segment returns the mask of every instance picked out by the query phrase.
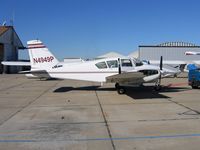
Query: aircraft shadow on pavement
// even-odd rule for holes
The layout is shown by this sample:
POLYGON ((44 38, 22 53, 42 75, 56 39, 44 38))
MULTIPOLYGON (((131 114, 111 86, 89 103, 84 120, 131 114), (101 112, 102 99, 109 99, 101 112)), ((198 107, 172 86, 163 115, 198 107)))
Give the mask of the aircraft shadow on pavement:
MULTIPOLYGON (((155 91, 153 86, 143 86, 141 87, 130 87, 126 88, 126 93, 124 94, 134 99, 152 99, 161 98, 166 99, 171 97, 167 97, 169 96, 164 95, 164 93, 173 92, 178 92, 190 90, 190 89, 183 87, 163 87, 161 91, 155 91)), ((56 89, 52 92, 59 93, 74 91, 115 91, 117 92, 115 88, 109 87, 91 86, 85 86, 83 87, 61 87, 57 89, 56 89)))
POLYGON ((161 87, 163 88, 159 91, 155 91, 154 88, 154 86, 143 86, 141 87, 131 87, 126 89, 126 95, 134 99, 154 99, 159 98, 163 99, 172 98, 163 94, 165 93, 186 91, 189 88, 179 87, 161 87))
POLYGON ((56 93, 68 92, 73 91, 93 91, 97 90, 100 86, 86 86, 82 87, 61 87, 53 91, 56 93))

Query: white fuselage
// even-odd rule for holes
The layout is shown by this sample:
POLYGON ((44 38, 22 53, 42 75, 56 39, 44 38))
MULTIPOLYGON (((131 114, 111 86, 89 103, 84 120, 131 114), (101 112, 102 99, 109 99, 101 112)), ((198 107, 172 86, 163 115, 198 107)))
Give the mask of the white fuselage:
MULTIPOLYGON (((59 63, 46 69, 48 73, 48 74, 51 78, 68 79, 82 80, 86 81, 101 82, 106 82, 106 77, 107 77, 118 74, 119 72, 118 64, 114 66, 109 66, 109 62, 116 61, 118 61, 118 58, 105 58, 107 59, 102 59, 98 60, 88 61, 77 63, 59 63), (97 67, 97 64, 99 64, 103 63, 104 62, 106 66, 102 67, 102 68, 97 67)), ((128 72, 138 72, 142 70, 159 70, 159 67, 151 65, 147 65, 135 66, 135 63, 133 59, 127 58, 120 58, 121 69, 122 73, 123 71, 128 72), (129 64, 129 60, 131 64, 130 66, 129 64), (123 64, 122 60, 123 61, 125 62, 123 64), (127 62, 124 61, 126 60, 127 62)), ((149 82, 157 80, 159 75, 157 73, 157 75, 145 77, 143 81, 145 82, 149 82)), ((161 75, 164 75, 168 72, 164 71, 162 72, 163 74, 161 75)), ((172 72, 170 72, 171 74, 172 76, 172 72)))
POLYGON ((88 81, 101 82, 105 82, 106 80, 104 79, 108 76, 110 76, 118 73, 118 68, 112 68, 98 69, 93 62, 83 62, 85 63, 75 64, 63 64, 62 67, 56 68, 54 68, 48 71, 49 75, 54 78, 66 79, 70 79, 81 80, 88 81))
MULTIPOLYGON (((104 60, 96 60, 92 61, 88 61, 77 63, 60 63, 55 66, 48 69, 48 73, 52 78, 69 79, 81 80, 88 81, 101 82, 105 82, 107 77, 118 73, 118 67, 114 68, 103 68, 99 69, 95 64, 99 63, 97 62, 101 62, 104 60)), ((132 69, 133 69, 133 67, 129 68, 132 69)))

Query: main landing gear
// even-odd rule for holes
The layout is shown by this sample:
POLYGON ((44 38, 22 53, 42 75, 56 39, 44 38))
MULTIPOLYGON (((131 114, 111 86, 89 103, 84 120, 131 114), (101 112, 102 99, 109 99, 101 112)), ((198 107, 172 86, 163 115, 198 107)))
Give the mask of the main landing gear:
MULTIPOLYGON (((121 84, 117 83, 116 82, 115 87, 118 93, 118 94, 122 95, 120 94, 125 94, 126 92, 126 90, 124 86, 120 86, 120 85, 121 84)), ((155 92, 156 91, 160 91, 162 88, 162 87, 159 82, 157 82, 154 87, 155 92)))
POLYGON ((115 87, 117 90, 118 94, 125 94, 126 91, 124 87, 119 85, 119 83, 117 83, 116 82, 115 87))

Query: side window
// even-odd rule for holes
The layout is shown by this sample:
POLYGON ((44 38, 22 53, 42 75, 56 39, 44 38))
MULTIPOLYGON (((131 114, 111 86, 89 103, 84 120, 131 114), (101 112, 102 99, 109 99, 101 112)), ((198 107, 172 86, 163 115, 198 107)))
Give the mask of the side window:
POLYGON ((130 59, 121 59, 122 68, 123 67, 132 67, 132 64, 130 59))
POLYGON ((100 62, 96 64, 95 63, 96 67, 98 67, 99 69, 103 69, 107 68, 107 66, 105 62, 100 62))
POLYGON ((110 60, 112 61, 107 61, 108 67, 111 68, 117 68, 118 66, 118 61, 116 60, 110 60))

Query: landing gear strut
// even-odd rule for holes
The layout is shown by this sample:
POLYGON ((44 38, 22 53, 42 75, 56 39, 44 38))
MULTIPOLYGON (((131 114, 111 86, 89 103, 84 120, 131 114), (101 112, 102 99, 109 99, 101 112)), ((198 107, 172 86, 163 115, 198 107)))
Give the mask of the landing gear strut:
POLYGON ((159 85, 155 85, 154 87, 155 91, 160 91, 162 87, 159 85))
POLYGON ((119 85, 119 83, 117 83, 116 82, 115 87, 117 90, 118 94, 124 94, 126 91, 124 87, 119 85))
POLYGON ((160 91, 162 87, 161 88, 160 81, 161 80, 158 80, 155 85, 154 88, 155 91, 160 91))

